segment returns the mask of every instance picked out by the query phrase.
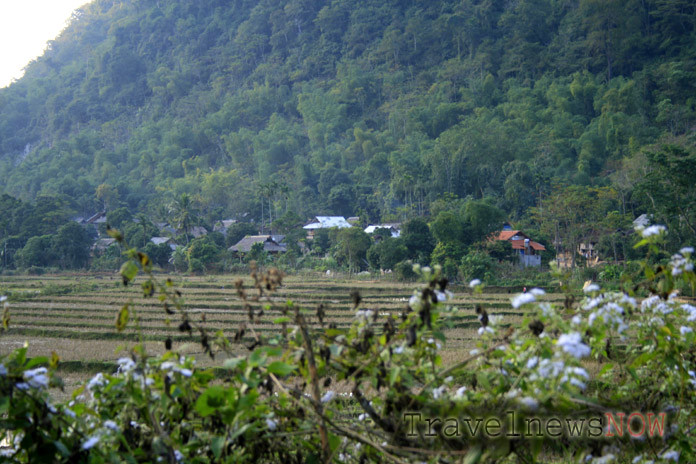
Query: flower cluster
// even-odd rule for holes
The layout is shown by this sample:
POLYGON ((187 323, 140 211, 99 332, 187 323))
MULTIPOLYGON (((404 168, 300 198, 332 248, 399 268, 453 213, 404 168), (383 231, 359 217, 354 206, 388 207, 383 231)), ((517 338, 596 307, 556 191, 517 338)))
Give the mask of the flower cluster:
POLYGON ((596 327, 601 325, 615 331, 619 334, 623 334, 629 327, 625 320, 626 311, 626 307, 637 309, 637 303, 635 299, 623 293, 611 292, 613 293, 603 293, 599 295, 585 300, 581 306, 582 310, 588 312, 588 323, 590 327, 596 327))

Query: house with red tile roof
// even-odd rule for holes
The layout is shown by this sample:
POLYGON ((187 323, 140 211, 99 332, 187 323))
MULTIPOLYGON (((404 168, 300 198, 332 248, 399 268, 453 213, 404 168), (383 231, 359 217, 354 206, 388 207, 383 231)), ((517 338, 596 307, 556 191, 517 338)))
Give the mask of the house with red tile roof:
POLYGON ((509 242, 519 258, 520 266, 525 267, 533 266, 537 267, 541 265, 541 252, 547 250, 543 245, 533 240, 520 230, 513 230, 511 226, 506 223, 502 231, 495 233, 491 239, 494 240, 509 242))

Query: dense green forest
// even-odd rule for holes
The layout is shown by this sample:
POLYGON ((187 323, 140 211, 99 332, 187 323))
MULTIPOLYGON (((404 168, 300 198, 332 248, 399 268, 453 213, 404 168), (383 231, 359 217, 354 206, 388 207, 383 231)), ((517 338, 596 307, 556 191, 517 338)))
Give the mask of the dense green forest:
POLYGON ((622 259, 631 220, 645 212, 668 227, 674 243, 688 243, 696 237, 696 199, 691 176, 696 170, 696 4, 689 0, 340 0, 199 0, 195 1, 97 0, 76 11, 67 27, 39 58, 28 65, 25 76, 0 92, 0 172, 3 192, 41 208, 42 198, 63 199, 72 213, 84 215, 125 207, 154 221, 171 220, 173 205, 185 198, 203 223, 230 218, 276 223, 276 229, 286 229, 317 214, 358 215, 364 223, 424 217, 431 223, 464 223, 462 236, 438 239, 442 256, 483 236, 491 224, 476 224, 476 207, 488 208, 488 219, 515 221, 550 246, 553 236, 570 246, 590 236, 605 241, 606 254, 622 259))

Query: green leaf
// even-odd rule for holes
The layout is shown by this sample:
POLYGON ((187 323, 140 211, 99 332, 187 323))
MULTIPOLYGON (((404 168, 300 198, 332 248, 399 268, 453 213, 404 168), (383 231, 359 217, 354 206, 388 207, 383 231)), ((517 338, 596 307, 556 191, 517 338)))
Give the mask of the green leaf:
POLYGON ((35 357, 28 360, 28 361, 24 367, 26 369, 30 369, 41 364, 45 364, 49 361, 47 357, 43 356, 38 356, 40 357, 35 357))
POLYGON ((649 351, 644 353, 639 356, 631 363, 631 367, 637 367, 643 365, 657 356, 656 352, 649 351))
POLYGON ((289 317, 281 317, 274 319, 272 322, 275 324, 280 324, 290 322, 292 319, 289 317))
POLYGON ((446 337, 444 333, 440 331, 435 331, 432 336, 443 343, 447 342, 446 341, 446 337))
POLYGON ((266 354, 266 356, 271 357, 277 357, 282 355, 283 351, 283 349, 279 347, 275 346, 266 346, 258 349, 260 350, 260 351, 266 354))
POLYGON ((204 418, 213 414, 221 408, 225 406, 225 389, 221 386, 212 386, 205 390, 197 400, 195 406, 196 411, 204 418))
POLYGON ((123 331, 126 327, 129 319, 129 305, 125 304, 121 309, 118 314, 116 320, 116 327, 119 332, 123 331))
POLYGON ((401 369, 398 365, 397 367, 392 368, 389 375, 389 385, 392 386, 398 380, 401 369))
POLYGON ((268 365, 267 368, 268 372, 281 376, 286 376, 293 372, 296 368, 296 367, 283 362, 277 361, 268 365))
POLYGON ((62 442, 58 441, 54 441, 54 445, 60 453, 62 456, 66 457, 70 456, 70 452, 68 449, 62 442))
POLYGON ((603 375, 612 369, 613 369, 614 365, 613 363, 606 363, 602 368, 599 373, 599 377, 603 375))
POLYGON ((233 369, 237 368, 240 364, 246 360, 246 358, 241 356, 239 357, 231 358, 224 361, 223 363, 223 367, 229 369, 233 369))
POLYGON ((480 461, 482 454, 482 450, 480 446, 481 445, 477 445, 470 449, 470 450, 465 457, 464 462, 466 464, 476 464, 480 461))
POLYGON ((331 450, 334 451, 341 445, 342 439, 337 435, 333 434, 329 434, 329 445, 331 450))
POLYGON ((635 369, 629 366, 626 366, 626 369, 632 377, 636 382, 639 382, 640 380, 635 369))
POLYGON ((120 273, 123 278, 125 284, 126 283, 132 281, 136 276, 138 272, 137 265, 132 262, 132 261, 128 261, 123 264, 121 268, 120 273))
POLYGON ((225 443, 225 438, 221 436, 217 436, 212 439, 211 445, 211 449, 213 452, 216 459, 219 459, 222 453, 222 450, 225 443))

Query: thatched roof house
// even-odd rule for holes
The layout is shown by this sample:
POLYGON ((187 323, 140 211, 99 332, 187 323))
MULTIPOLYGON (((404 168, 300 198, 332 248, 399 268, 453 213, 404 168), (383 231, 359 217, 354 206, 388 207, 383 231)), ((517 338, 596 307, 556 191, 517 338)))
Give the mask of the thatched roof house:
POLYGON ((284 236, 282 235, 256 235, 252 236, 246 236, 236 244, 229 248, 230 251, 241 253, 246 253, 250 252, 252 247, 257 243, 262 243, 265 251, 272 254, 279 253, 283 253, 287 251, 286 244, 282 243, 284 236))

